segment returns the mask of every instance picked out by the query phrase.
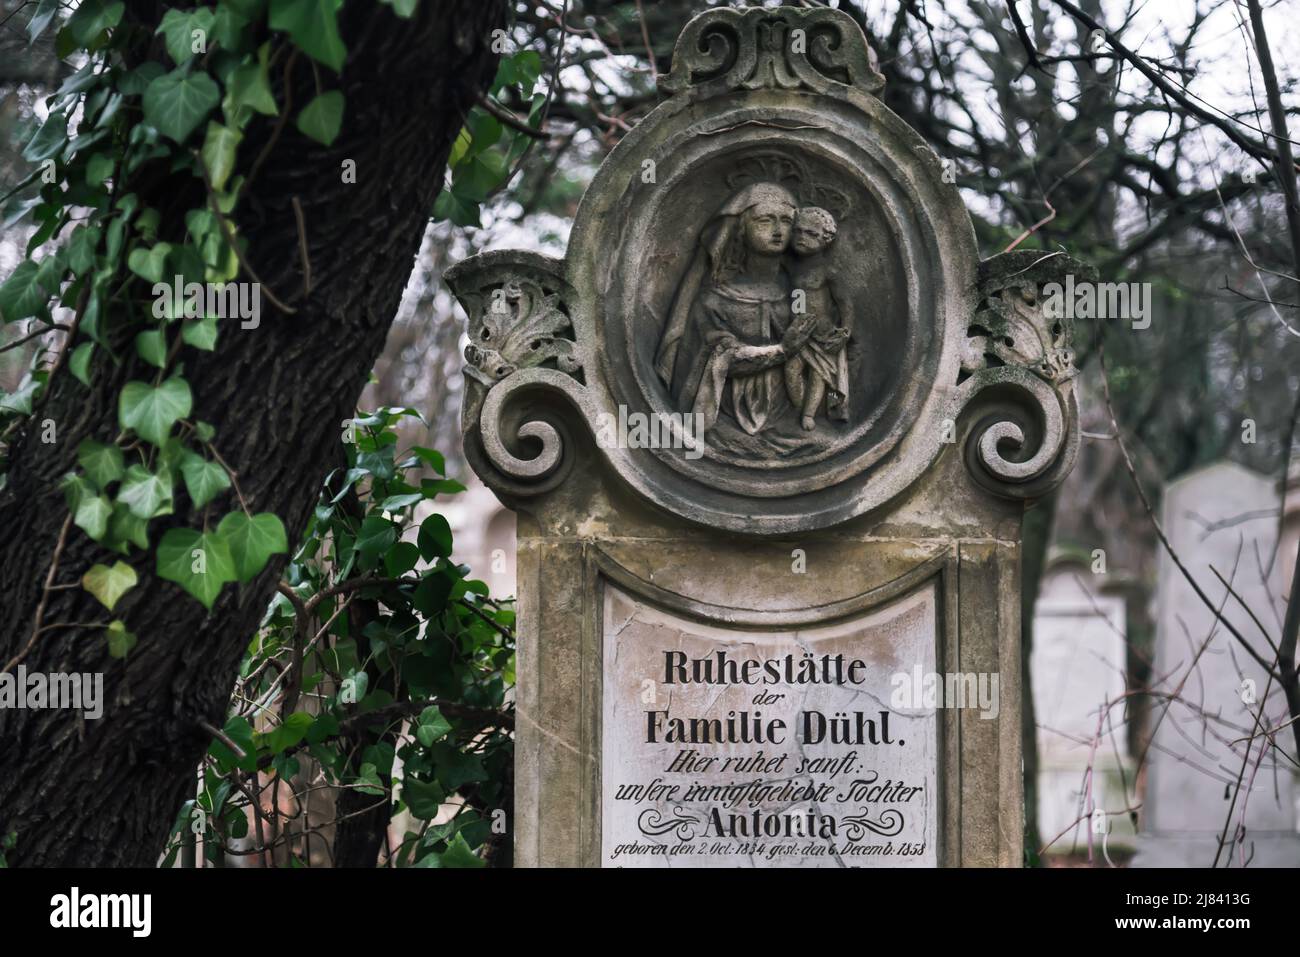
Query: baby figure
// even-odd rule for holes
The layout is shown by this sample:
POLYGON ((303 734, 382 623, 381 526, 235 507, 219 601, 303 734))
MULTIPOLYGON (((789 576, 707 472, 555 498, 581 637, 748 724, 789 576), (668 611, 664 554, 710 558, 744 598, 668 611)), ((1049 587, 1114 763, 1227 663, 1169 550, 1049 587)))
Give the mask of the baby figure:
POLYGON ((803 207, 796 212, 792 227, 791 248, 795 255, 791 270, 792 288, 803 293, 804 314, 795 316, 783 340, 794 354, 784 366, 786 388, 793 402, 801 408, 801 426, 808 431, 815 429, 815 414, 825 397, 830 418, 847 421, 846 397, 848 373, 845 349, 849 331, 838 324, 845 298, 841 293, 826 252, 836 237, 837 223, 828 211, 816 207, 803 207))

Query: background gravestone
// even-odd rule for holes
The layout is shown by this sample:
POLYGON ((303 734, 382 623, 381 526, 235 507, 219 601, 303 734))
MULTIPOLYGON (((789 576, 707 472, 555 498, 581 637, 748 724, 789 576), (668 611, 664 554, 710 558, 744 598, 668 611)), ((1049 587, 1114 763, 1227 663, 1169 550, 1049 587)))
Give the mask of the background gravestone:
POLYGON ((1022 859, 1018 549, 1024 501, 1055 486, 1072 464, 1078 442, 1068 322, 1044 316, 1043 286, 1080 267, 1059 253, 1019 252, 981 263, 951 169, 875 97, 883 83, 859 27, 831 9, 721 8, 700 15, 682 31, 664 88, 673 93, 608 156, 581 202, 563 261, 519 251, 490 251, 455 266, 446 277, 469 317, 464 425, 468 461, 518 518, 519 632, 514 834, 519 865, 1020 866, 1022 859), (952 708, 924 692, 931 674, 963 674, 993 697, 952 708), (651 434, 637 423, 670 414, 672 427, 651 434))
MULTIPOLYGON (((1074 853, 1086 847, 1092 811, 1099 808, 1107 815, 1109 848, 1132 848, 1133 828, 1127 809, 1135 777, 1128 747, 1126 691, 1125 599, 1105 592, 1087 562, 1063 559, 1051 563, 1045 572, 1034 612, 1034 637, 1030 670, 1037 730, 1038 764, 1038 827, 1048 853, 1074 853), (1109 705, 1109 723, 1101 712, 1109 705)), ((1099 839, 1094 841, 1095 854, 1101 855, 1099 839)))
MULTIPOLYGON (((1231 841, 1240 823, 1246 827, 1244 851, 1252 866, 1300 866, 1300 837, 1296 833, 1295 777, 1289 765, 1268 748, 1252 776, 1260 744, 1255 741, 1248 763, 1240 740, 1252 731, 1254 714, 1269 685, 1262 669, 1201 602, 1166 553, 1160 556, 1154 675, 1165 677, 1156 690, 1172 692, 1183 682, 1180 695, 1161 720, 1162 703, 1157 701, 1150 714, 1156 729, 1150 755, 1141 838, 1132 866, 1211 866, 1228 819, 1227 840, 1231 841), (1244 764, 1246 768, 1240 794, 1232 800, 1244 764), (1245 682, 1251 682, 1253 695, 1243 696, 1245 682)), ((1211 601, 1260 654, 1271 660, 1272 653, 1248 615, 1213 574, 1216 568, 1262 622, 1280 632, 1289 569, 1275 555, 1281 499, 1275 480, 1226 461, 1193 472, 1165 488, 1162 522, 1170 544, 1211 601)), ((1288 717, 1283 693, 1275 681, 1266 699, 1267 726, 1281 725, 1288 717)), ((1223 853, 1218 866, 1241 866, 1240 850, 1223 853)))

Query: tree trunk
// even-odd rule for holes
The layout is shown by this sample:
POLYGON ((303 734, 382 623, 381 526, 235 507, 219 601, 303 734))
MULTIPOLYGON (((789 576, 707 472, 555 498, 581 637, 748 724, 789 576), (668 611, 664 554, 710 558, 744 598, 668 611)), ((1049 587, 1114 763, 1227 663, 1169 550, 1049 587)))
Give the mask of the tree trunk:
MULTIPOLYGON (((304 529, 325 474, 341 460, 341 422, 350 416, 389 327, 440 186, 447 156, 466 114, 495 73, 491 31, 504 23, 500 0, 422 0, 410 21, 379 4, 349 3, 339 14, 349 56, 339 83, 347 101, 343 131, 330 148, 299 135, 291 119, 314 92, 313 70, 305 55, 295 58, 290 118, 235 213, 248 256, 265 287, 298 310, 286 316, 265 305, 259 329, 223 321, 216 352, 184 351, 184 373, 195 394, 194 417, 216 426, 215 446, 235 473, 250 509, 278 513, 293 540, 304 529), (302 204, 313 288, 305 295, 293 197, 302 204), (343 183, 344 161, 355 160, 356 183, 343 183)), ((140 641, 124 661, 111 659, 100 628, 58 627, 41 633, 22 663, 30 672, 103 672, 103 717, 91 721, 70 710, 0 710, 0 835, 18 832, 10 863, 31 866, 154 866, 210 738, 199 723, 221 726, 239 662, 267 604, 286 558, 280 555, 248 586, 227 585, 211 613, 178 588, 153 575, 153 552, 131 559, 141 581, 114 610, 140 641)), ((7 486, 0 494, 0 664, 26 647, 53 558, 67 532, 52 584, 73 586, 91 564, 113 559, 66 520, 58 478, 75 466, 75 450, 84 437, 109 442, 117 434, 116 397, 125 381, 150 374, 132 356, 118 365, 99 361, 89 392, 63 370, 55 376, 46 401, 15 444, 7 486), (57 443, 40 443, 41 419, 56 422, 57 443)), ((137 184, 143 203, 162 210, 164 231, 184 229, 178 215, 202 202, 190 174, 155 173, 150 184, 137 184)), ((79 587, 48 591, 43 623, 101 623, 106 611, 79 587)), ((240 154, 240 172, 247 174, 271 136, 271 121, 251 128, 240 154)), ((197 527, 204 521, 178 489, 176 516, 150 524, 152 545, 169 523, 197 527)), ((228 492, 212 510, 211 523, 233 507, 228 492)), ((277 100, 286 100, 276 68, 277 100)), ((153 7, 134 4, 128 17, 153 7)))

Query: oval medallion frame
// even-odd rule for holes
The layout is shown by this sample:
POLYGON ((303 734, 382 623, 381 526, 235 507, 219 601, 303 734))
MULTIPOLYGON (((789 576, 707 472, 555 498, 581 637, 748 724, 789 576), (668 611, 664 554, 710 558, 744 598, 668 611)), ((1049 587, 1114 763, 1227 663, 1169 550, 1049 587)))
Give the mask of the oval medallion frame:
MULTIPOLYGON (((857 271, 862 236, 895 249, 900 269, 891 290, 906 312, 904 321, 868 323, 886 333, 860 345, 894 380, 879 404, 850 410, 858 419, 838 428, 819 422, 818 429, 833 436, 821 449, 789 455, 716 449, 707 437, 702 456, 686 448, 639 449, 629 459, 639 487, 660 505, 710 525, 739 530, 773 531, 824 527, 880 506, 911 484, 933 461, 953 433, 944 423, 958 376, 979 265, 972 225, 957 189, 923 139, 862 87, 826 79, 813 88, 801 79, 795 88, 747 87, 734 66, 731 74, 685 88, 635 127, 607 157, 578 209, 566 257, 566 276, 575 289, 589 291, 582 314, 609 407, 626 415, 688 412, 653 366, 664 331, 669 290, 697 243, 703 224, 727 201, 724 192, 736 187, 719 176, 718 166, 739 169, 747 162, 783 154, 797 167, 836 171, 835 183, 804 183, 804 196, 840 192, 869 225, 858 230, 859 248, 838 249, 837 270, 857 271), (684 220, 696 224, 690 233, 673 228, 684 220), (693 202, 701 193, 712 207, 693 202)), ((870 390, 874 383, 850 360, 851 386, 870 390)), ((674 56, 690 65, 690 37, 684 35, 674 56)), ((853 302, 869 313, 859 286, 853 302)), ((770 22, 780 24, 779 11, 769 11, 770 22)))

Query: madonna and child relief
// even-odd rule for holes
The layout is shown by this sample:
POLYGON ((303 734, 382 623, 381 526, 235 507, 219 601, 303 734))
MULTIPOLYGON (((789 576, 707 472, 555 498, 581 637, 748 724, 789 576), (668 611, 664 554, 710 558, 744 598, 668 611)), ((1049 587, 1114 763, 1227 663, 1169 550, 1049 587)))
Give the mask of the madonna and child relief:
POLYGON ((775 182, 762 181, 749 184, 732 194, 703 227, 685 275, 677 287, 655 358, 655 369, 680 411, 694 413, 709 442, 744 452, 790 453, 817 444, 815 432, 823 424, 849 421, 850 376, 847 350, 852 337, 850 290, 833 255, 840 226, 833 213, 816 205, 802 205, 791 190, 775 182))

